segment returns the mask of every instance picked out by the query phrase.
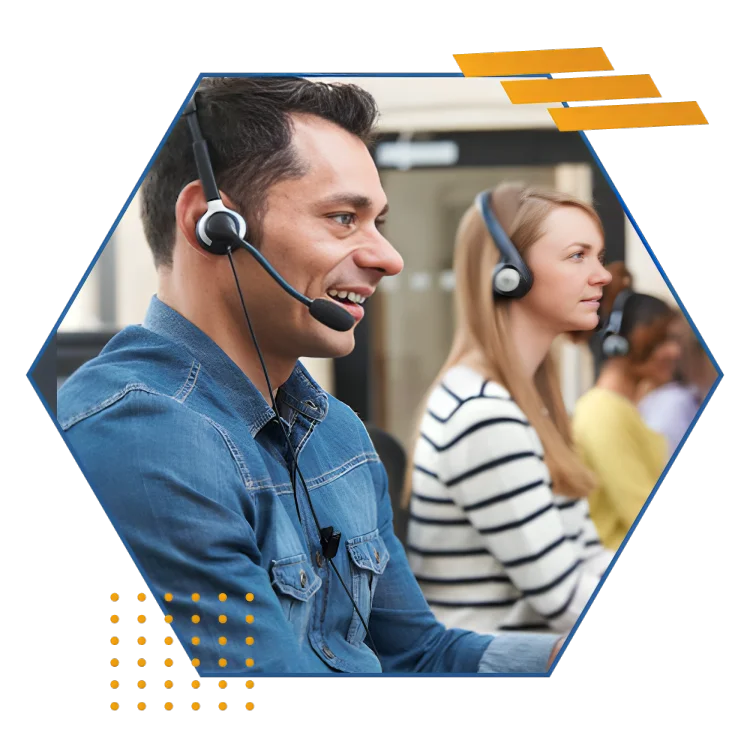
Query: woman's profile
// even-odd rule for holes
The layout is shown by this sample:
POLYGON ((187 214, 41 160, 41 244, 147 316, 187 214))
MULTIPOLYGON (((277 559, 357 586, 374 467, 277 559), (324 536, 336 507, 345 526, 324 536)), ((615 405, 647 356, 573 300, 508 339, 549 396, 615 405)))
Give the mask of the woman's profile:
POLYGON ((557 335, 597 327, 599 302, 610 275, 603 265, 604 239, 601 221, 591 205, 559 192, 514 185, 501 185, 483 195, 464 215, 457 233, 454 256, 456 329, 450 352, 426 397, 410 462, 408 550, 412 567, 434 613, 447 625, 486 631, 502 629, 570 629, 585 607, 610 560, 589 517, 586 496, 595 484, 590 472, 577 456, 550 348, 557 335))

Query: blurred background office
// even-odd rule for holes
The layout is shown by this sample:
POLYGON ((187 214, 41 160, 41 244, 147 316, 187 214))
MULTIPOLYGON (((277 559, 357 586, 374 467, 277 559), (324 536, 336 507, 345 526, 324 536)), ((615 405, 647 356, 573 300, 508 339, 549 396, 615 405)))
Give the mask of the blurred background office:
MULTIPOLYGON (((498 79, 439 77, 369 77, 340 79, 358 84, 373 94, 381 110, 380 137, 372 149, 391 208, 384 233, 405 258, 405 271, 398 277, 384 280, 367 307, 367 314, 357 330, 355 351, 347 358, 304 362, 323 387, 351 406, 366 423, 387 432, 405 447, 410 444, 417 406, 446 356, 452 337, 452 261, 455 233, 460 217, 478 192, 505 179, 556 188, 595 204, 606 230, 607 262, 625 261, 636 289, 675 304, 664 282, 579 133, 559 133, 544 105, 511 105, 498 79)), ((139 323, 156 288, 156 275, 139 219, 139 198, 137 194, 61 325, 57 338, 58 384, 85 360, 97 353, 112 334, 128 324, 139 323)), ((593 385, 596 369, 593 354, 587 345, 559 341, 557 345, 564 401, 571 413, 578 398, 593 385)))

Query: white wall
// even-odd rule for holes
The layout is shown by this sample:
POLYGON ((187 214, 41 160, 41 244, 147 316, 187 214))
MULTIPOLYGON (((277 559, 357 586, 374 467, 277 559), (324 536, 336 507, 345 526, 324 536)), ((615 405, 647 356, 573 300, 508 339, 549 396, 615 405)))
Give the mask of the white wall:
MULTIPOLYGON (((625 259, 626 265, 633 275, 634 287, 636 291, 659 297, 676 306, 667 286, 649 254, 629 220, 625 217, 625 259)), ((652 248, 657 255, 659 251, 652 248)))
POLYGON ((511 105, 499 79, 491 78, 382 78, 321 79, 330 82, 338 81, 355 84, 369 91, 375 98, 381 113, 380 128, 385 131, 425 131, 501 129, 554 128, 554 123, 547 110, 547 105, 511 105))

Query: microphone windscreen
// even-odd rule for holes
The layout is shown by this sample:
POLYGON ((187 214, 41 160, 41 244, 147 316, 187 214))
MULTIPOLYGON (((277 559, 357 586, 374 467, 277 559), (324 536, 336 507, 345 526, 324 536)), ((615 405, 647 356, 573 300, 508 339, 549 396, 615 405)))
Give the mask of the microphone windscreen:
POLYGON ((353 327, 355 320, 353 316, 341 307, 327 299, 317 298, 311 301, 309 309, 312 316, 317 320, 333 330, 340 331, 348 331, 353 327))

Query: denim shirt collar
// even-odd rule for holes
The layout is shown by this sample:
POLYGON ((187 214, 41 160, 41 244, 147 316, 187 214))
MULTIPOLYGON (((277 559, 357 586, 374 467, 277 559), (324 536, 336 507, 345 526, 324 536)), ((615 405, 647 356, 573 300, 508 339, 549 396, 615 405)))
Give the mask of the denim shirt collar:
MULTIPOLYGON (((275 417, 274 412, 258 389, 214 341, 186 318, 153 295, 142 326, 146 329, 170 339, 186 347, 200 364, 209 370, 211 378, 224 388, 227 400, 247 422, 253 438, 269 422, 275 417)), ((298 360, 289 378, 277 391, 277 404, 283 404, 316 422, 322 422, 328 411, 328 400, 326 392, 316 383, 298 360)))

